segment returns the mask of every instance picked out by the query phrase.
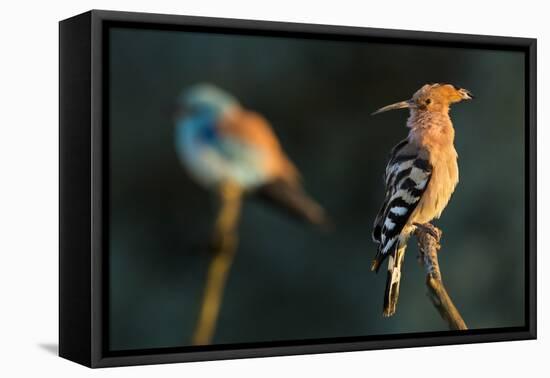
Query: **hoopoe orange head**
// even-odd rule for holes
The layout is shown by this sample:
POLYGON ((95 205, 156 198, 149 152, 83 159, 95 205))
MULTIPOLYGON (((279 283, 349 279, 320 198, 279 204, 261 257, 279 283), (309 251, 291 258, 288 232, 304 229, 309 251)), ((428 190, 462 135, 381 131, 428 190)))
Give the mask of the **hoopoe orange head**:
POLYGON ((408 108, 412 110, 436 112, 444 112, 448 111, 450 105, 465 100, 471 100, 474 96, 467 90, 462 88, 458 88, 450 84, 426 84, 415 93, 411 99, 386 106, 379 109, 372 114, 377 114, 391 110, 398 109, 408 108))

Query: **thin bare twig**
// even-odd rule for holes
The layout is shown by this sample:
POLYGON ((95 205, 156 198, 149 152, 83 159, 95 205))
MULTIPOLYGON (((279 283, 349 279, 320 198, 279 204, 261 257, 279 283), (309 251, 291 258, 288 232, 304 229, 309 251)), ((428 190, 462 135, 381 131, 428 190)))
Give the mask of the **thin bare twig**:
POLYGON ((442 317, 448 324, 450 330, 468 330, 467 326, 463 319, 447 292, 443 284, 438 259, 438 252, 440 248, 440 241, 442 234, 441 230, 428 223, 426 224, 418 224, 415 233, 418 241, 418 245, 420 253, 420 262, 424 265, 426 272, 426 284, 428 288, 428 296, 442 317))
POLYGON ((213 243, 214 255, 210 263, 208 271, 199 315, 192 341, 193 345, 207 345, 211 343, 214 334, 224 292, 226 282, 236 252, 238 240, 237 229, 241 206, 242 192, 241 188, 237 185, 231 182, 227 182, 220 187, 221 208, 215 224, 215 229, 213 239, 213 243))

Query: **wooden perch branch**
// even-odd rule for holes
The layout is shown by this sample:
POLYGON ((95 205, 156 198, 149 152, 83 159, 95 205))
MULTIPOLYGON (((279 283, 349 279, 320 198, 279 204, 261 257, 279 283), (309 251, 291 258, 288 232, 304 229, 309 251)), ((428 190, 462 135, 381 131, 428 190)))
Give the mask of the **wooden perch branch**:
POLYGON ((426 284, 428 288, 428 294, 431 300, 443 319, 447 321, 448 325, 451 330, 467 330, 468 328, 444 287, 438 261, 438 252, 440 248, 440 241, 442 234, 441 230, 428 223, 426 224, 418 224, 415 233, 418 241, 418 245, 420 253, 420 262, 424 265, 426 272, 426 284))
POLYGON ((192 341, 193 345, 207 345, 211 343, 214 334, 224 292, 226 282, 236 252, 238 240, 237 229, 241 206, 242 192, 241 188, 236 184, 229 182, 221 186, 220 190, 221 208, 215 224, 215 228, 213 238, 213 251, 214 255, 210 263, 208 271, 199 315, 192 341))

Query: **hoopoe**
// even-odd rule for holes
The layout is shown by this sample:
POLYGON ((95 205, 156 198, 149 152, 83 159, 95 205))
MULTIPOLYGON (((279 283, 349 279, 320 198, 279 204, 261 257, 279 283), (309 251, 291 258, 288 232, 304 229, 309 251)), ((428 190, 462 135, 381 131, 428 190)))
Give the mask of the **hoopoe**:
POLYGON ((449 84, 436 84, 425 85, 416 92, 411 99, 380 108, 373 115, 395 109, 407 108, 411 111, 406 125, 410 130, 407 138, 396 145, 391 152, 385 173, 385 199, 375 220, 372 236, 374 241, 378 244, 378 251, 370 269, 377 272, 385 258, 389 256, 388 273, 384 301, 383 316, 392 316, 395 312, 399 290, 401 264, 408 239, 418 225, 424 225, 439 217, 445 208, 459 180, 459 174, 457 160, 458 156, 454 146, 454 138, 455 132, 449 114, 450 104, 474 98, 469 91, 449 84))
POLYGON ((238 185, 243 192, 255 193, 284 209, 292 215, 312 224, 324 226, 329 222, 323 208, 308 196, 302 187, 298 170, 284 152, 268 121, 257 113, 244 109, 236 98, 228 93, 210 84, 198 84, 183 91, 177 100, 178 112, 176 116, 176 149, 181 161, 194 179, 208 189, 214 190, 228 182, 238 185))

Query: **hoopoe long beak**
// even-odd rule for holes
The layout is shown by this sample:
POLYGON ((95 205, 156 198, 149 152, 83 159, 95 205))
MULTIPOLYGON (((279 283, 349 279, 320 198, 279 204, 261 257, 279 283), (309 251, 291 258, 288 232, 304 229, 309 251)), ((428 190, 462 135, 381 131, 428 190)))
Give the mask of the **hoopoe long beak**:
POLYGON ((379 109, 372 113, 371 115, 374 115, 388 111, 397 109, 410 108, 414 106, 414 104, 412 100, 406 100, 408 101, 403 101, 386 106, 379 109))

